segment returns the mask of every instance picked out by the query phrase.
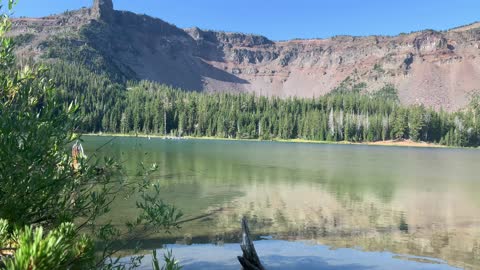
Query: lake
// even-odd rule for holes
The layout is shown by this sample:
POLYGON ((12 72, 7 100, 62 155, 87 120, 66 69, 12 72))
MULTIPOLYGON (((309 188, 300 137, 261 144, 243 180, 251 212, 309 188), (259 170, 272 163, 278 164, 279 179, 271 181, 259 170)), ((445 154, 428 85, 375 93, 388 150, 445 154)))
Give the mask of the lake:
MULTIPOLYGON (((187 218, 203 217, 183 225, 181 230, 153 236, 145 241, 145 249, 171 248, 187 269, 240 269, 235 257, 240 254, 240 221, 242 216, 248 216, 252 233, 256 236, 259 255, 269 269, 449 269, 457 268, 480 269, 480 151, 470 149, 422 148, 237 141, 203 140, 166 140, 158 138, 124 138, 118 137, 100 150, 99 154, 113 156, 123 163, 132 175, 140 162, 158 164, 159 169, 155 176, 162 184, 162 199, 180 208, 187 218)), ((118 224, 137 215, 132 203, 123 200, 115 203, 110 217, 118 224)), ((83 145, 88 156, 112 138, 111 137, 85 136, 83 145)))

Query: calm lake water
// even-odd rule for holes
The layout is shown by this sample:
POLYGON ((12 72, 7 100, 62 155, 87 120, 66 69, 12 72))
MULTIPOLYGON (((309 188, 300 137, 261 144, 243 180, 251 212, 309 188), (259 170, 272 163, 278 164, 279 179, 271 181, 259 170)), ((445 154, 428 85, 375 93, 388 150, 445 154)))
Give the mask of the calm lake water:
MULTIPOLYGON (((183 210, 186 218, 205 217, 183 225, 183 229, 167 234, 154 236, 146 241, 146 249, 162 248, 164 244, 171 248, 187 269, 239 269, 236 258, 241 252, 239 246, 241 216, 249 217, 251 230, 258 238, 258 250, 268 269, 450 269, 454 267, 480 270, 480 151, 467 149, 440 149, 347 145, 331 145, 263 142, 189 140, 172 140, 137 138, 117 138, 100 150, 100 154, 116 157, 133 173, 140 162, 159 164, 159 170, 155 176, 163 185, 163 199, 183 210), (261 240, 260 236, 268 236, 268 240, 261 240)), ((115 203, 111 218, 119 223, 136 216, 132 202, 122 201, 115 203)), ((94 150, 109 141, 111 137, 84 137, 86 154, 91 155, 94 150)))

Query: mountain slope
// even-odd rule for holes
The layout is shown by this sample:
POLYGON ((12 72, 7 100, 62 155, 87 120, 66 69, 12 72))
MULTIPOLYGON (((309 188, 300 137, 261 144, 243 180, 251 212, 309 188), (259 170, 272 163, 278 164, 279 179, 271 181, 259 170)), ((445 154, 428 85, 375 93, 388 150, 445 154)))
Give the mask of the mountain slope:
POLYGON ((19 42, 18 54, 26 59, 49 61, 60 59, 83 64, 97 72, 105 72, 119 80, 134 79, 144 79, 156 81, 189 90, 209 91, 253 92, 263 95, 285 97, 289 96, 308 97, 323 95, 345 80, 352 82, 366 82, 370 89, 374 90, 386 84, 393 84, 398 88, 401 101, 407 104, 421 103, 431 107, 453 110, 463 107, 468 101, 469 93, 480 88, 480 23, 441 32, 429 30, 391 37, 381 36, 358 37, 340 36, 327 39, 297 40, 274 42, 262 36, 206 31, 197 28, 180 29, 159 19, 122 11, 114 11, 112 0, 95 0, 94 7, 38 19, 21 18, 14 20, 12 33, 19 42))

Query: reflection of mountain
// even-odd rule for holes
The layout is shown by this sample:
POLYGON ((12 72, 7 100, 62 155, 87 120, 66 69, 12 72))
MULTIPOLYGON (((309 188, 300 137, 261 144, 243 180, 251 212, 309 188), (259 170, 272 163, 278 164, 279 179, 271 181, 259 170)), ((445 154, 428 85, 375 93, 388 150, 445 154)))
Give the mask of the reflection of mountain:
MULTIPOLYGON (((480 190, 476 168, 478 152, 465 150, 440 149, 436 150, 374 147, 232 142, 193 141, 169 142, 161 140, 131 139, 118 139, 113 146, 103 149, 121 160, 127 160, 126 166, 132 170, 139 162, 159 164, 158 177, 164 185, 164 200, 175 203, 189 217, 210 213, 208 217, 185 224, 183 229, 170 235, 160 235, 145 243, 145 248, 157 248, 163 243, 218 243, 239 241, 239 221, 244 214, 249 217, 252 231, 258 235, 271 235, 281 239, 306 239, 336 247, 358 247, 368 250, 380 251, 387 250, 397 253, 442 258, 452 264, 474 268, 480 267, 480 202, 478 198, 480 190)), ((115 205, 113 218, 117 220, 133 215, 134 209, 128 208, 126 201, 115 205)), ((103 144, 109 138, 103 138, 85 148, 103 144)))
POLYGON ((358 247, 371 251, 387 250, 397 253, 441 258, 460 266, 480 267, 480 212, 478 208, 472 207, 461 191, 453 189, 444 194, 420 193, 397 193, 388 204, 374 194, 364 193, 361 198, 352 199, 344 197, 340 199, 336 194, 325 190, 320 186, 305 184, 281 185, 265 183, 246 188, 244 192, 246 196, 238 199, 231 204, 230 211, 220 214, 216 219, 218 230, 234 229, 238 223, 238 216, 247 215, 252 219, 252 230, 258 233, 271 234, 281 239, 298 240, 314 240, 319 243, 340 247, 358 247), (408 233, 404 232, 407 225, 408 233), (471 217, 474 212, 477 216, 471 217))

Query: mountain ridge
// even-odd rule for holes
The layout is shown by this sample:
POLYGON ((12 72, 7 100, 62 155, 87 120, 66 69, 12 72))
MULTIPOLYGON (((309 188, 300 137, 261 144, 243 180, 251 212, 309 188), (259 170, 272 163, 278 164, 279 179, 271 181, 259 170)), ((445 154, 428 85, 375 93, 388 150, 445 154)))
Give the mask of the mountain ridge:
MULTIPOLYGON (((285 41, 274 41, 260 35, 205 30, 195 27, 183 29, 159 19, 126 11, 115 11, 111 0, 95 0, 92 7, 58 15, 35 19, 25 18, 13 19, 12 35, 18 36, 29 33, 35 37, 20 46, 17 52, 21 56, 37 61, 44 59, 52 60, 64 57, 60 52, 54 58, 45 54, 56 44, 46 42, 59 37, 68 40, 68 51, 82 50, 82 46, 88 46, 104 63, 104 68, 118 74, 125 79, 146 79, 190 90, 213 92, 249 92, 261 95, 285 97, 294 96, 307 98, 324 95, 343 82, 366 83, 372 91, 386 84, 392 84, 398 89, 400 100, 406 104, 420 103, 430 107, 452 111, 467 105, 471 93, 480 88, 480 26, 478 22, 444 31, 427 30, 394 36, 338 36, 322 39, 297 39, 285 41)), ((95 71, 102 71, 98 66, 95 71)))

